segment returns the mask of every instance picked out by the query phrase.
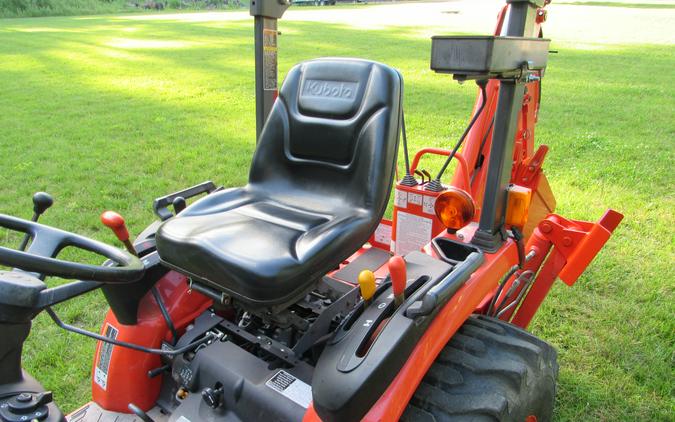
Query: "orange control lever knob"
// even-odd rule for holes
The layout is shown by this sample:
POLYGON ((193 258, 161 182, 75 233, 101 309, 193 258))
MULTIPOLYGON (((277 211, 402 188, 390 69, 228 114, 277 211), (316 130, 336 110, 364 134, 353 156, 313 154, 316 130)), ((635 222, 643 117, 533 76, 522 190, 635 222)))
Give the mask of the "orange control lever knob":
POLYGON ((392 283, 392 288, 396 305, 399 306, 405 298, 405 290, 407 283, 406 265, 404 259, 400 256, 396 255, 388 260, 388 268, 392 283))
POLYGON ((101 222, 112 230, 116 236, 120 241, 124 242, 129 240, 129 233, 127 228, 125 222, 124 218, 119 214, 113 211, 106 211, 101 214, 101 222))
POLYGON ((136 252, 129 239, 130 237, 124 218, 119 214, 113 211, 104 211, 101 216, 101 222, 112 230, 117 238, 122 242, 127 250, 135 256, 136 252))

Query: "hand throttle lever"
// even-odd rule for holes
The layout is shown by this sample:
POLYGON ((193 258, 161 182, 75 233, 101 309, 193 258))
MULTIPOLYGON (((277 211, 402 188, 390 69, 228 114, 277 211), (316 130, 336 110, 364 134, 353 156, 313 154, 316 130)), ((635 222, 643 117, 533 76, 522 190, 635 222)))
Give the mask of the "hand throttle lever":
POLYGON ((392 282, 392 288, 394 296, 395 304, 398 307, 405 301, 405 290, 407 283, 407 277, 405 260, 400 255, 396 255, 388 260, 388 269, 390 273, 390 277, 392 282))
POLYGON ((128 252, 133 255, 137 256, 136 250, 130 240, 129 232, 124 219, 119 213, 112 211, 106 211, 101 214, 101 222, 112 230, 117 238, 123 243, 128 252))

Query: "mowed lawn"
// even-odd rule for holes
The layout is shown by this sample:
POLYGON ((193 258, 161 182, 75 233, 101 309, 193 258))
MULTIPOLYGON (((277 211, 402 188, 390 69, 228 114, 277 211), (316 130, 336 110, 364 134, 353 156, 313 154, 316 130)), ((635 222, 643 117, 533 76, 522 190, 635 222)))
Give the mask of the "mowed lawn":
MULTIPOLYGON (((209 179, 227 187, 245 184, 255 137, 252 35, 252 21, 207 21, 135 20, 119 17, 0 20, 0 212, 29 218, 32 212, 30 197, 38 189, 50 192, 57 200, 42 222, 113 243, 113 236, 99 224, 99 214, 107 208, 122 212, 134 234, 154 219, 151 207, 153 198, 209 179)), ((557 347, 561 366, 556 414, 558 420, 672 420, 674 412, 675 278, 674 198, 675 48, 668 46, 585 45, 583 50, 553 43, 559 54, 551 55, 536 138, 551 147, 545 167, 558 199, 558 212, 570 218, 597 220, 608 206, 625 213, 626 218, 602 253, 573 288, 557 282, 530 330, 557 347)), ((429 70, 430 40, 420 36, 420 27, 367 31, 349 27, 301 22, 282 22, 280 69, 282 75, 296 62, 319 56, 358 56, 385 62, 401 70, 406 82, 405 103, 411 149, 427 146, 446 147, 453 144, 466 124, 476 90, 471 84, 460 85, 429 70)), ((27 345, 24 365, 53 392, 66 412, 89 400, 90 370, 94 341, 58 330, 45 315, 39 316, 27 345)), ((63 319, 96 331, 108 307, 100 293, 96 292, 56 307, 63 319)), ((2 232, 0 244, 16 245, 18 238, 2 232)))

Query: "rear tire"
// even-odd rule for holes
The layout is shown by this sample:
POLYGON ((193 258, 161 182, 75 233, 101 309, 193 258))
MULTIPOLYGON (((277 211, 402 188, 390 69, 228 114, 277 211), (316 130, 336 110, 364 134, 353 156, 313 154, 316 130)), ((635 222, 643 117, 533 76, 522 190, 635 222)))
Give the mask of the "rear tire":
POLYGON ((558 370, 556 350, 552 346, 520 328, 500 320, 476 314, 468 319, 441 352, 416 391, 402 417, 401 421, 430 422, 457 421, 532 421, 543 422, 552 420, 558 370))

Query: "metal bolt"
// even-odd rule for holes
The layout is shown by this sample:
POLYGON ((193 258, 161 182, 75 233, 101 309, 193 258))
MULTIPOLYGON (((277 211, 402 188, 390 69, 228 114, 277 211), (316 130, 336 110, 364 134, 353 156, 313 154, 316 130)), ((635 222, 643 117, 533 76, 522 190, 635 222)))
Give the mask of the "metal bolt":
POLYGON ((550 233, 552 230, 553 229, 550 223, 548 222, 542 222, 540 225, 540 230, 544 233, 550 233))
POLYGON ((22 393, 15 399, 19 402, 23 402, 22 403, 28 402, 32 400, 32 395, 28 393, 22 393))
POLYGON ((568 247, 572 245, 572 240, 569 236, 565 236, 562 241, 563 245, 568 247))

